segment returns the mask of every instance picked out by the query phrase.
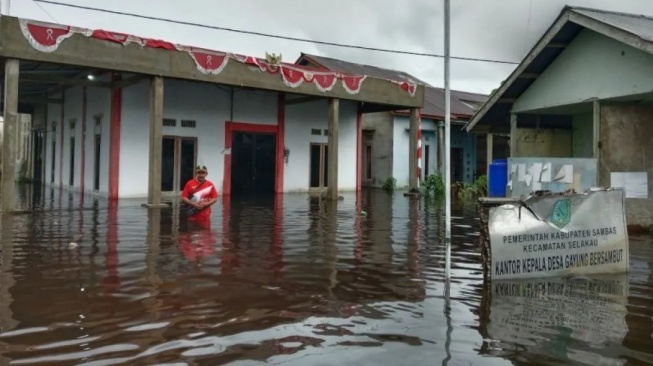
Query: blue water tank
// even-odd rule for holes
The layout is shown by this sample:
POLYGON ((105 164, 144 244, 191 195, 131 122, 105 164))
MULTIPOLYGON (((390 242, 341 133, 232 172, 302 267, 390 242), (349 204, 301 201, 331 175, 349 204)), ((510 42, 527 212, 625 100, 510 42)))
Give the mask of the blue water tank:
POLYGON ((488 178, 488 193, 489 197, 506 197, 506 191, 508 178, 507 159, 497 159, 493 160, 489 167, 488 178))

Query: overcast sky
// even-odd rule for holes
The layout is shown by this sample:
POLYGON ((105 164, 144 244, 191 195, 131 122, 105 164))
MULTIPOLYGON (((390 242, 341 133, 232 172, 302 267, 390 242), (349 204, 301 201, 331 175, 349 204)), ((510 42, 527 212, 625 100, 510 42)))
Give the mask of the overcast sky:
MULTIPOLYGON (((276 1, 254 0, 114 0, 108 1, 86 0, 57 0, 68 3, 224 27, 332 42, 436 54, 443 54, 443 0, 334 0, 319 3, 305 0, 284 0, 276 1)), ((436 86, 443 86, 443 60, 438 58, 392 54, 312 44, 167 23, 69 8, 55 5, 36 3, 32 0, 11 0, 10 15, 91 28, 99 28, 161 39, 184 44, 263 57, 265 52, 282 53, 284 62, 294 62, 301 52, 315 54, 405 71, 436 86)), ((565 5, 581 6, 653 15, 653 0, 452 0, 452 28, 451 38, 452 56, 494 59, 519 62, 551 24, 565 5)), ((451 88, 473 92, 488 93, 499 85, 516 66, 452 60, 451 88)), ((7 0, 1 0, 5 14, 7 0)))

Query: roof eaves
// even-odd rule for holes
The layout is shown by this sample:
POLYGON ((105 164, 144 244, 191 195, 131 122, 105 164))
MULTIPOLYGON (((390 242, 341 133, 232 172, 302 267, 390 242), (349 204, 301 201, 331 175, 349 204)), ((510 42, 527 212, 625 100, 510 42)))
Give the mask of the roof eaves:
POLYGON ((472 118, 465 126, 466 131, 470 132, 477 123, 481 120, 494 104, 496 104, 498 101, 508 89, 526 69, 541 52, 555 37, 562 28, 569 20, 569 14, 570 8, 566 6, 556 20, 530 51, 525 58, 502 84, 491 94, 489 98, 472 118))
MULTIPOLYGON (((613 25, 582 13, 572 10, 569 16, 569 21, 592 30, 605 36, 611 38, 635 48, 653 55, 653 43, 640 35, 622 28, 613 25)), ((625 15, 621 13, 612 13, 608 12, 608 14, 625 15)), ((582 9, 588 11, 597 11, 590 9, 582 9)))

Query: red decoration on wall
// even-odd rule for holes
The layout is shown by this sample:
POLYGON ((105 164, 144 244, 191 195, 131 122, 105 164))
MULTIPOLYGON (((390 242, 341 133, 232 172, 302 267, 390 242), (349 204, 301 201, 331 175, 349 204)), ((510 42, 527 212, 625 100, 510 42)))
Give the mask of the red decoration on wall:
POLYGON ((20 24, 21 30, 23 34, 31 45, 36 49, 43 52, 54 52, 58 47, 62 41, 74 34, 73 29, 69 26, 65 26, 34 21, 27 22, 21 20, 20 24))
POLYGON ((229 58, 227 54, 210 50, 188 47, 178 46, 178 50, 188 52, 195 62, 198 70, 204 74, 212 74, 216 75, 221 73, 227 65, 229 58))
POLYGON ((416 91, 416 84, 410 83, 404 81, 400 82, 396 81, 390 81, 392 82, 399 85, 401 89, 407 92, 412 96, 414 96, 416 91))
MULTIPOLYGON (((230 59, 253 67, 253 70, 273 74, 280 73, 284 84, 295 89, 305 82, 312 83, 319 91, 326 92, 331 91, 339 79, 342 83, 342 87, 350 94, 357 94, 367 76, 363 75, 347 75, 337 72, 316 71, 298 65, 286 64, 277 65, 269 64, 264 60, 251 56, 238 55, 174 44, 166 41, 139 37, 123 33, 101 30, 91 30, 28 20, 20 19, 21 32, 34 48, 43 52, 55 52, 62 41, 76 33, 89 37, 105 41, 122 44, 126 46, 131 43, 135 43, 142 47, 185 52, 193 59, 199 72, 216 75, 222 72, 230 59)), ((401 89, 414 96, 417 85, 409 83, 387 80, 400 86, 401 89)))
POLYGON ((302 84, 304 81, 304 72, 300 70, 288 67, 281 66, 281 71, 284 84, 290 87, 295 88, 302 84))
POLYGON ((90 36, 97 39, 118 43, 123 45, 127 45, 132 42, 136 42, 141 46, 145 46, 142 38, 123 33, 101 30, 93 30, 90 36))
POLYGON ((325 92, 332 90, 335 85, 337 81, 337 75, 330 73, 319 73, 312 75, 312 81, 320 91, 325 92))
POLYGON ((344 77, 344 75, 342 79, 343 86, 346 91, 351 94, 357 94, 360 90, 362 83, 366 78, 366 76, 362 75, 364 76, 348 76, 344 77))

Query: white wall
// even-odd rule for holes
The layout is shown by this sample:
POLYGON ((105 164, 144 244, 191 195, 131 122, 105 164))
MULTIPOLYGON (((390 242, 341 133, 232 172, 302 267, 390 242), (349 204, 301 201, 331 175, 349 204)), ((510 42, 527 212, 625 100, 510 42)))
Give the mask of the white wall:
MULTIPOLYGON (((224 159, 225 121, 231 120, 244 123, 277 125, 278 97, 276 93, 263 91, 236 90, 233 97, 233 116, 231 116, 231 92, 228 87, 177 80, 164 80, 164 118, 177 119, 176 127, 163 127, 163 135, 196 137, 198 141, 198 163, 206 165, 209 170, 209 176, 221 193, 223 185, 224 159), (196 128, 180 127, 182 118, 196 121, 196 128)), ((138 84, 124 88, 122 94, 119 197, 124 198, 138 198, 147 196, 149 160, 149 82, 145 81, 138 84)), ((55 186, 62 185, 73 190, 79 190, 81 172, 82 88, 78 87, 66 90, 64 105, 64 119, 61 123, 60 105, 48 104, 47 119, 48 136, 46 140, 45 183, 50 184, 53 133, 57 143, 55 154, 55 186), (69 187, 70 123, 71 118, 76 118, 75 175, 74 185, 69 187), (60 132, 64 127, 63 182, 59 180, 61 138, 60 132), (57 128, 52 132, 52 121, 57 121, 57 128)), ((284 168, 284 192, 308 191, 309 183, 309 156, 311 142, 327 142, 327 136, 311 136, 311 128, 328 129, 328 107, 326 100, 287 106, 285 113, 285 145, 290 151, 289 161, 284 168)), ((100 195, 108 194, 109 149, 110 145, 110 112, 111 90, 102 88, 88 88, 87 95, 86 157, 85 168, 85 190, 90 193, 93 188, 93 169, 94 159, 95 115, 102 115, 101 130, 100 195)), ((340 101, 339 188, 343 190, 354 190, 356 186, 356 103, 340 101)))
POLYGON ((93 191, 94 170, 95 138, 96 133, 95 120, 95 115, 101 115, 101 124, 98 130, 101 138, 100 145, 100 163, 99 192, 106 196, 108 189, 109 165, 110 138, 111 106, 111 90, 104 88, 87 88, 87 116, 86 139, 85 178, 85 191, 93 191))
MULTIPOLYGON (((83 91, 81 87, 76 87, 65 90, 64 104, 48 104, 46 123, 47 134, 45 142, 45 171, 44 182, 50 185, 52 169, 52 146, 53 138, 56 142, 54 181, 54 186, 61 186, 74 190, 80 190, 82 143, 82 115, 83 91), (70 162, 70 140, 71 136, 70 123, 71 118, 77 120, 74 132, 75 140, 75 169, 74 186, 69 186, 70 162), (60 149, 62 145, 61 132, 62 127, 64 132, 63 141, 64 145, 63 162, 60 158, 60 149), (64 110, 64 117, 62 123, 61 112, 62 106, 64 110), (56 128, 52 130, 52 122, 56 122, 56 128), (60 178, 60 169, 62 169, 61 179, 60 178)), ((94 88, 88 87, 87 92, 86 129, 85 147, 86 151, 85 166, 85 190, 90 192, 93 188, 95 120, 94 115, 102 114, 101 136, 102 134, 100 172, 100 193, 106 194, 108 189, 109 130, 110 122, 110 90, 106 88, 94 88)), ((109 80, 106 76, 97 80, 109 80)), ((61 93, 54 98, 62 98, 61 93)))
MULTIPOLYGON (((409 182, 409 133, 407 130, 410 125, 410 121, 408 117, 398 116, 394 120, 394 130, 393 137, 394 141, 393 150, 393 176, 396 180, 396 186, 399 188, 404 188, 408 186, 409 182)), ((422 151, 423 155, 425 143, 430 145, 430 155, 429 162, 431 166, 428 171, 433 175, 437 170, 437 140, 434 134, 427 134, 422 132, 422 151)), ((422 118, 421 125, 422 130, 428 130, 437 131, 437 124, 433 120, 422 118)), ((421 165, 424 166, 424 158, 421 165)))
MULTIPOLYGON (((44 180, 47 184, 51 184, 52 164, 52 153, 53 143, 54 141, 55 153, 54 180, 53 184, 56 186, 60 185, 59 178, 60 161, 59 154, 59 149, 61 142, 60 136, 61 120, 60 115, 62 106, 58 104, 48 104, 47 109, 47 119, 46 117, 47 134, 45 143, 46 147, 45 162, 46 167, 44 180), (52 126, 53 122, 55 122, 57 126, 52 126)), ((61 98, 60 94, 54 98, 61 98)))
MULTIPOLYGON (((310 143, 327 143, 328 136, 311 135, 311 129, 328 129, 328 100, 319 100, 312 102, 287 106, 285 112, 285 145, 290 151, 289 161, 284 170, 284 192, 303 192, 308 190, 310 174, 310 143)), ((346 191, 356 189, 357 133, 356 129, 357 117, 357 108, 355 102, 340 101, 339 122, 338 171, 338 182, 339 190, 346 191)))
POLYGON ((522 112, 557 106, 580 103, 595 97, 601 99, 618 97, 646 93, 653 91, 653 56, 590 30, 583 30, 550 66, 542 73, 514 104, 513 111, 522 112))

